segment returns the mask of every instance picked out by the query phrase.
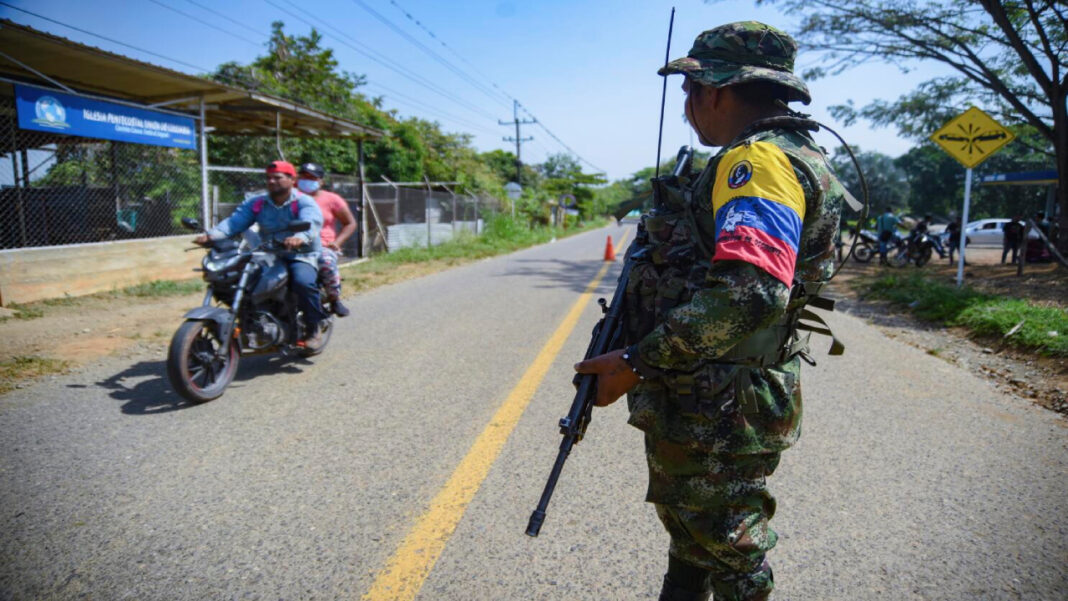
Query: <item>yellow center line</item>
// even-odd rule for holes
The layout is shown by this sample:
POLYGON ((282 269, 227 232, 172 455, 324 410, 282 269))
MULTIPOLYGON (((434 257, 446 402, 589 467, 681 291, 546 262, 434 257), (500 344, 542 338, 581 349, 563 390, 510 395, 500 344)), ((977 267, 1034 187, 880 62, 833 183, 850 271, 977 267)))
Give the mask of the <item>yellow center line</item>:
MULTIPOLYGON (((432 500, 428 509, 417 521, 364 596, 363 601, 411 601, 417 595, 463 515, 538 387, 575 326, 597 287, 612 263, 606 262, 574 304, 556 330, 476 440, 444 486, 432 500)), ((621 237, 618 246, 622 248, 629 231, 621 237)))

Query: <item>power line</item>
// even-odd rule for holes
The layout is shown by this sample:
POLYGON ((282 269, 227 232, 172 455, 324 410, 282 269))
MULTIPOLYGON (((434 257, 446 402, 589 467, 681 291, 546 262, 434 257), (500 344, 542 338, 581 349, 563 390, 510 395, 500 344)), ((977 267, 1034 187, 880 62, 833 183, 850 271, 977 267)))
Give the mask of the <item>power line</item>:
POLYGON ((607 173, 605 170, 598 167, 584 158, 572 149, 550 130, 545 126, 543 122, 535 117, 527 108, 517 101, 517 105, 528 115, 552 138, 574 156, 594 169, 598 172, 603 173, 607 173))
POLYGON ((243 36, 225 29, 175 8, 163 3, 159 0, 147 0, 171 11, 186 17, 187 18, 226 34, 246 42, 255 46, 260 46, 260 43, 250 40, 243 36))
POLYGON ((476 89, 485 94, 494 101, 501 102, 501 98, 495 95, 493 91, 482 84, 440 55, 417 40, 399 27, 386 17, 372 8, 362 0, 351 0, 392 30, 451 71, 476 89))
POLYGON ((153 56, 203 72, 211 72, 208 69, 135 46, 59 21, 12 5, 6 2, 0 1, 0 5, 25 13, 38 18, 79 32, 100 39, 153 56))
POLYGON ((263 35, 263 33, 241 22, 226 15, 200 3, 193 0, 185 0, 189 3, 215 15, 223 19, 241 27, 251 32, 256 35, 263 35))
POLYGON ((404 14, 406 18, 429 35, 433 39, 438 42, 441 46, 447 49, 460 60, 489 82, 492 87, 509 100, 515 100, 515 98, 496 84, 489 76, 482 72, 454 49, 439 38, 433 32, 394 0, 390 0, 391 4, 404 14))
MULTIPOLYGON (((572 149, 557 136, 539 119, 528 109, 524 106, 514 97, 506 92, 486 75, 479 72, 492 86, 514 102, 552 138, 571 154, 597 171, 603 173, 607 172, 584 158, 572 149)), ((475 67, 449 46, 411 14, 394 0, 389 2, 400 11, 412 22, 447 49, 477 71, 475 67)), ((362 0, 352 0, 357 3, 362 0)))
POLYGON ((369 88, 376 88, 394 96, 393 101, 397 103, 397 98, 402 99, 402 102, 411 106, 417 106, 427 113, 464 126, 472 129, 476 129, 484 133, 497 135, 497 132, 441 110, 441 109, 427 104, 421 101, 391 89, 379 83, 369 83, 365 85, 369 88))
MULTIPOLYGON (((428 80, 355 40, 342 32, 338 33, 336 28, 322 25, 322 20, 318 19, 320 23, 319 29, 324 31, 328 29, 336 31, 333 35, 336 40, 358 53, 412 81, 432 91, 453 102, 459 106, 484 118, 490 119, 490 116, 477 107, 447 92, 428 80), (346 37, 354 43, 350 44, 340 37, 346 37), (365 47, 359 49, 357 45, 365 47)), ((316 29, 316 24, 270 0, 263 0, 268 4, 316 29)), ((314 17, 311 13, 305 10, 304 12, 314 17)))

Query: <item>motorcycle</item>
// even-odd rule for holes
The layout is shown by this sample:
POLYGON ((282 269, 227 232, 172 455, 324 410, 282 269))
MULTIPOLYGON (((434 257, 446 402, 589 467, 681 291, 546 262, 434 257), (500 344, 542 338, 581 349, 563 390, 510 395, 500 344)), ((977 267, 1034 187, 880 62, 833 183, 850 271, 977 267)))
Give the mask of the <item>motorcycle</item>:
MULTIPOLYGON (((851 233, 855 236, 859 238, 853 251, 853 256, 856 261, 863 263, 868 263, 879 251, 879 242, 877 234, 870 230, 862 230, 858 231, 852 228, 851 233)), ((887 243, 890 248, 888 254, 894 249, 899 249, 903 247, 905 243, 900 237, 895 236, 887 243)))
POLYGON ((931 260, 936 244, 927 232, 913 232, 889 259, 890 264, 895 267, 903 267, 913 262, 917 267, 921 267, 931 260))
MULTIPOLYGON (((168 377, 174 390, 185 399, 195 403, 210 401, 222 395, 235 376, 240 357, 278 352, 283 354, 307 357, 317 355, 324 350, 332 333, 333 317, 321 322, 322 342, 313 348, 298 343, 308 335, 296 297, 289 287, 287 266, 275 254, 284 249, 280 242, 269 240, 255 246, 242 245, 234 238, 211 242, 202 264, 203 278, 208 285, 202 305, 185 313, 184 322, 173 335, 167 358, 168 377)), ((311 224, 305 221, 292 221, 287 231, 295 233, 310 230, 311 224)), ((185 228, 198 231, 202 228, 196 219, 183 218, 182 223, 185 228)), ((324 301, 324 313, 330 313, 324 301)))

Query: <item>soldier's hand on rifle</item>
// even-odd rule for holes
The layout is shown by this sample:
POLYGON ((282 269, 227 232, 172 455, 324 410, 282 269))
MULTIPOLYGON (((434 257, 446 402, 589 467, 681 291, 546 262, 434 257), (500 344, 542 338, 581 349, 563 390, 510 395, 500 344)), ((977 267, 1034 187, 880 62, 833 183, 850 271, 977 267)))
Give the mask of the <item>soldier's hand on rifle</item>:
POLYGON ((597 397, 594 404, 600 407, 609 406, 630 390, 640 381, 639 377, 623 359, 624 350, 617 350, 609 353, 588 359, 576 364, 574 368, 579 373, 597 375, 597 397))

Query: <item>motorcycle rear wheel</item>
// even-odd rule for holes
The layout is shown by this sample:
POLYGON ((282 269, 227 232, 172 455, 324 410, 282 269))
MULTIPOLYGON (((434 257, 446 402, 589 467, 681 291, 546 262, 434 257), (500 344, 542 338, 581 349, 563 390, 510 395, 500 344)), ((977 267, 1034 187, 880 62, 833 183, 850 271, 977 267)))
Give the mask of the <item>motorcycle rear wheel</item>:
POLYGON ((310 357, 315 356, 323 352, 328 344, 332 335, 334 324, 334 319, 328 319, 323 322, 326 324, 323 328, 322 333, 321 343, 314 348, 302 347, 298 350, 298 355, 305 357, 310 357))
POLYGON ((932 257, 932 249, 928 247, 921 251, 915 262, 917 267, 921 267, 930 261, 932 257))
POLYGON ((867 263, 873 258, 873 249, 869 246, 860 244, 854 249, 853 256, 856 261, 863 263, 867 263))
POLYGON ((210 321, 188 320, 180 326, 173 336, 168 353, 167 368, 168 376, 172 386, 179 395, 193 403, 202 403, 215 399, 222 395, 235 376, 239 360, 237 344, 231 343, 226 357, 219 357, 222 342, 219 335, 219 324, 210 321))

